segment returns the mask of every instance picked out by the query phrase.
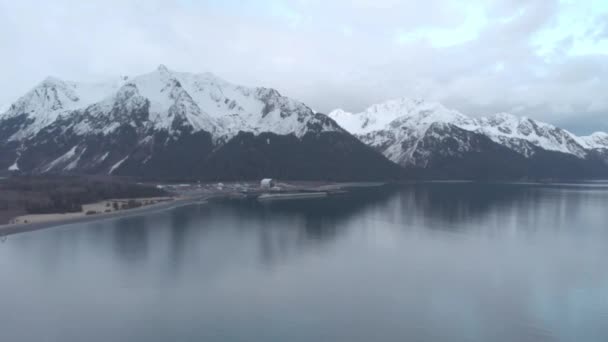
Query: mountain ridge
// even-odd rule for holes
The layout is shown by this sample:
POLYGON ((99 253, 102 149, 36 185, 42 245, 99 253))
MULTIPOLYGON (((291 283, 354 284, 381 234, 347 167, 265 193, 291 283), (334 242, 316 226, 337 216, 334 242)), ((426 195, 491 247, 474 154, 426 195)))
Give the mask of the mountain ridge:
POLYGON ((0 114, 0 170, 33 173, 98 173, 155 178, 205 179, 276 177, 298 179, 327 179, 338 180, 395 179, 413 174, 437 178, 464 177, 481 178, 506 177, 514 178, 537 177, 599 177, 608 175, 608 134, 600 131, 587 136, 577 136, 568 131, 547 123, 506 113, 499 113, 484 117, 471 117, 437 103, 416 99, 400 98, 373 105, 361 113, 352 113, 337 109, 326 115, 315 111, 301 102, 285 97, 273 88, 239 86, 224 80, 211 73, 191 73, 174 71, 161 65, 151 72, 130 77, 125 76, 98 83, 81 83, 47 77, 0 114))
POLYGON ((51 124, 61 116, 77 110, 84 111, 93 105, 98 115, 110 111, 117 95, 124 94, 149 100, 151 120, 156 128, 169 128, 175 115, 179 114, 180 108, 186 114, 184 118, 197 130, 207 130, 219 137, 236 135, 239 131, 263 132, 271 129, 282 134, 294 132, 299 136, 306 134, 306 127, 299 124, 307 120, 312 120, 311 125, 320 124, 327 130, 339 130, 343 129, 331 121, 319 122, 311 109, 302 103, 285 97, 273 88, 237 86, 210 73, 189 73, 172 71, 162 64, 155 71, 133 77, 123 77, 119 80, 102 83, 82 83, 62 80, 55 77, 48 77, 10 106, 6 112, 0 114, 0 119, 12 118, 16 115, 25 113, 36 122, 14 139, 19 139, 36 133, 41 129, 51 124), (201 109, 212 110, 208 113, 201 109))
MULTIPOLYGON (((283 162, 291 156, 275 154, 264 163, 283 165, 281 170, 256 163, 261 168, 269 170, 268 177, 307 178, 308 174, 326 178, 334 178, 328 164, 322 165, 315 162, 316 155, 323 155, 326 148, 321 143, 329 133, 342 148, 333 152, 361 156, 360 160, 348 157, 343 159, 351 169, 340 174, 345 179, 359 179, 365 162, 372 162, 378 165, 378 175, 366 171, 367 176, 374 178, 396 177, 398 167, 353 137, 326 115, 314 112, 301 102, 283 96, 272 88, 238 86, 209 73, 197 74, 173 71, 162 65, 152 72, 107 83, 89 84, 65 81, 52 77, 44 80, 9 107, 8 111, 0 115, 0 169, 35 173, 68 172, 157 177, 221 179, 224 174, 247 178, 260 176, 257 169, 247 173, 244 164, 254 162, 245 158, 225 164, 224 170, 209 164, 214 160, 230 160, 233 156, 225 154, 243 155, 241 150, 248 149, 241 135, 241 147, 229 149, 221 148, 244 133, 250 133, 254 135, 269 134, 266 142, 281 141, 304 154, 303 160, 312 165, 307 174, 283 162), (296 138, 284 140, 279 137, 292 135, 296 138), (232 173, 231 167, 242 171, 232 173), (215 169, 215 174, 206 171, 215 169)), ((284 153, 289 154, 289 149, 279 149, 284 153)), ((258 149, 269 149, 258 144, 258 149)))
MULTIPOLYGON (((371 146, 391 160, 405 168, 420 169, 438 168, 438 164, 448 167, 437 158, 451 159, 453 163, 458 164, 458 159, 466 159, 464 154, 478 154, 490 148, 491 142, 505 147, 519 155, 517 163, 522 164, 519 177, 525 176, 526 172, 542 174, 530 169, 531 165, 537 165, 533 159, 543 159, 547 155, 552 155, 557 159, 567 159, 571 157, 581 161, 590 161, 581 165, 588 165, 596 170, 598 175, 603 174, 608 175, 608 133, 597 132, 589 136, 580 137, 553 125, 524 117, 519 117, 506 113, 500 113, 485 117, 475 118, 467 116, 455 110, 449 109, 440 104, 416 99, 401 98, 374 105, 359 113, 350 113, 340 109, 332 111, 328 115, 363 142, 371 146), (489 140, 472 139, 469 135, 483 136, 489 140), (450 143, 446 143, 446 137, 451 137, 450 143), (602 163, 596 163, 598 158, 602 163)), ((558 173, 546 169, 547 177, 558 173)), ((587 170, 581 170, 580 174, 587 174, 587 170)), ((483 168, 482 162, 477 166, 483 168)), ((545 158, 545 163, 550 164, 545 158)))

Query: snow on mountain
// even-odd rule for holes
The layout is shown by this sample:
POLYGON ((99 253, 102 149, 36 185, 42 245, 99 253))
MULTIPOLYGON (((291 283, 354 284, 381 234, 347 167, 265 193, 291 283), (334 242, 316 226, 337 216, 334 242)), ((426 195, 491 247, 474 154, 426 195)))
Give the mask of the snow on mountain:
POLYGON ((535 152, 529 146, 531 145, 547 150, 571 154, 583 159, 586 155, 585 148, 579 143, 576 136, 569 132, 549 124, 530 119, 526 117, 518 117, 505 113, 500 113, 492 116, 476 119, 480 126, 479 131, 489 137, 494 141, 510 148, 526 156, 529 156, 535 152))
POLYGON ((389 159, 403 166, 424 166, 426 162, 425 158, 430 152, 421 150, 420 145, 425 136, 432 133, 431 127, 440 128, 439 125, 445 125, 452 124, 463 128, 472 130, 478 128, 477 122, 456 111, 447 109, 440 104, 404 98, 388 101, 381 104, 373 105, 363 112, 354 114, 339 110, 332 112, 328 115, 365 143, 380 151, 389 159))
POLYGON ((94 83, 80 83, 63 81, 54 77, 48 77, 9 107, 7 111, 0 115, 0 120, 22 115, 26 115, 31 122, 26 129, 21 130, 11 137, 11 140, 17 140, 34 134, 55 121, 62 115, 66 115, 74 110, 88 106, 102 99, 113 91, 117 90, 120 85, 118 82, 94 83))
POLYGON ((358 114, 347 113, 340 110, 332 112, 328 115, 367 144, 383 152, 386 157, 393 161, 402 165, 415 165, 425 162, 414 157, 414 153, 418 148, 418 143, 425 135, 431 126, 436 123, 449 123, 468 128, 474 128, 475 122, 458 112, 445 108, 439 104, 425 102, 421 100, 399 99, 372 106, 362 113, 358 114))
POLYGON ((176 118, 185 120, 193 127, 195 131, 204 130, 214 134, 217 130, 217 126, 209 115, 197 104, 189 93, 185 89, 177 76, 168 70, 165 66, 161 65, 157 70, 151 73, 136 77, 128 84, 139 95, 148 100, 150 104, 149 109, 149 119, 153 124, 156 129, 163 129, 167 130, 171 129, 173 123, 176 118))
POLYGON ((390 125, 394 120, 407 118, 408 124, 412 124, 424 130, 433 122, 457 122, 465 126, 471 124, 466 117, 456 111, 448 109, 437 103, 426 102, 422 100, 402 98, 403 99, 392 100, 379 104, 373 105, 361 113, 353 114, 340 109, 333 111, 329 115, 348 131, 354 134, 360 135, 384 129, 390 125))
POLYGON ((267 88, 251 88, 235 85, 221 79, 209 73, 200 74, 180 73, 173 73, 197 104, 207 112, 218 123, 220 135, 231 137, 235 135, 240 131, 252 132, 258 134, 262 132, 272 132, 283 135, 293 133, 300 137, 307 132, 310 125, 320 125, 324 131, 331 131, 340 130, 338 126, 326 120, 319 119, 311 109, 299 102, 289 98, 281 96, 276 90, 267 88))
POLYGON ((147 111, 147 118, 140 118, 157 130, 171 131, 177 126, 187 125, 194 131, 205 131, 211 133, 215 139, 229 139, 241 131, 256 133, 271 132, 282 135, 291 134, 301 137, 311 129, 322 131, 340 131, 340 127, 323 115, 318 115, 302 103, 282 96, 275 89, 261 88, 251 88, 234 85, 209 73, 197 74, 172 71, 162 64, 153 72, 131 78, 121 78, 121 82, 111 82, 96 84, 89 84, 64 81, 49 77, 17 101, 1 116, 0 120, 22 115, 26 116, 29 121, 9 139, 17 140, 33 136, 59 119, 80 116, 77 122, 73 122, 75 129, 81 134, 102 132, 108 134, 121 123, 129 123, 134 127, 138 125, 128 113, 147 111), (118 112, 125 117, 117 117, 118 112))
POLYGON ((270 88, 237 86, 209 73, 198 74, 173 71, 162 65, 151 72, 133 77, 123 77, 116 81, 97 84, 76 83, 49 78, 24 95, 0 116, 0 169, 36 173, 97 173, 154 178, 245 179, 264 177, 278 177, 300 179, 375 179, 395 175, 400 172, 398 167, 348 133, 326 115, 314 112, 304 104, 284 96, 270 88))
MULTIPOLYGON (((434 124, 444 125, 442 132, 447 132, 446 128, 451 126, 482 135, 526 157, 530 157, 539 149, 570 154, 580 158, 586 158, 588 149, 599 148, 608 148, 608 141, 606 133, 597 133, 589 137, 578 137, 567 131, 554 126, 524 117, 518 117, 505 113, 479 118, 470 118, 457 111, 448 109, 440 104, 421 100, 400 99, 374 105, 360 113, 349 113, 339 109, 332 112, 328 115, 364 142, 379 150, 388 158, 404 166, 412 165, 417 166, 426 164, 423 156, 428 155, 428 151, 422 151, 421 141, 429 134, 437 134, 437 132, 429 130, 434 124)), ((459 150, 468 150, 470 146, 461 145, 459 150)))
POLYGON ((602 132, 596 132, 588 136, 579 137, 578 140, 580 144, 586 148, 591 149, 608 149, 608 133, 602 132))

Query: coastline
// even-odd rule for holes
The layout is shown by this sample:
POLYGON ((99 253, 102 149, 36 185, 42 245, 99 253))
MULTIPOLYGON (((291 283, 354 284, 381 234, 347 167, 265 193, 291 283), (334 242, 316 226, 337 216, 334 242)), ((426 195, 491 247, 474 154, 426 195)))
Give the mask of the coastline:
POLYGON ((116 219, 133 216, 143 215, 198 203, 205 203, 210 200, 218 199, 257 198, 261 195, 269 194, 273 197, 289 199, 291 197, 296 200, 302 196, 291 196, 302 192, 317 193, 323 192, 328 195, 334 193, 348 192, 357 189, 379 187, 386 185, 386 183, 380 182, 319 183, 315 182, 310 184, 294 182, 295 183, 281 183, 284 189, 271 191, 258 188, 246 193, 232 189, 224 189, 224 185, 215 191, 197 192, 176 195, 170 200, 135 208, 90 215, 81 215, 32 223, 8 224, 0 225, 0 237, 50 228, 75 224, 116 219))
POLYGON ((108 220, 141 215, 167 210, 200 202, 205 202, 215 196, 209 196, 204 198, 176 198, 173 200, 157 203, 141 207, 110 212, 111 213, 102 213, 91 215, 79 216, 34 223, 20 224, 10 224, 0 225, 0 237, 5 236, 34 231, 61 226, 98 221, 108 220))

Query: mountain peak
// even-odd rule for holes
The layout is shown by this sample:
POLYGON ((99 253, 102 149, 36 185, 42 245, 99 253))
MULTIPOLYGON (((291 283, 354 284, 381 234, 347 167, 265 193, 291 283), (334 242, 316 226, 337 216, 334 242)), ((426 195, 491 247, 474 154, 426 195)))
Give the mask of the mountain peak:
POLYGON ((448 109, 439 103, 433 102, 428 102, 422 99, 403 97, 372 105, 362 112, 354 114, 339 110, 331 112, 329 116, 335 120, 350 132, 356 134, 366 134, 384 129, 397 120, 402 121, 414 121, 422 123, 426 127, 435 121, 451 123, 452 122, 458 122, 464 125, 469 125, 471 120, 467 117, 457 111, 448 109))
POLYGON ((157 67, 157 71, 162 72, 169 72, 169 70, 166 65, 162 64, 161 64, 157 67))
POLYGON ((489 118, 492 118, 504 120, 518 120, 519 122, 519 118, 516 116, 510 113, 506 112, 498 112, 500 113, 496 113, 489 116, 489 118))
POLYGON ((584 146, 588 148, 604 149, 608 149, 608 133, 604 132, 595 132, 588 136, 584 136, 579 138, 580 143, 584 146))
POLYGON ((63 85, 65 82, 62 80, 56 77, 52 76, 48 76, 39 84, 42 86, 50 87, 54 86, 63 85))

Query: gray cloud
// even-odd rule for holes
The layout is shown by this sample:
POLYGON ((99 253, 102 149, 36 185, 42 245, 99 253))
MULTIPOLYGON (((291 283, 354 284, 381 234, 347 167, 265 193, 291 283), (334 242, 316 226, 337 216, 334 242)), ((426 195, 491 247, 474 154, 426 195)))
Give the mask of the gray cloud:
POLYGON ((117 75, 144 73, 163 63, 176 70, 213 72, 234 83, 269 86, 325 112, 338 107, 360 111, 370 104, 397 97, 419 97, 440 102, 474 116, 507 111, 565 125, 579 133, 608 128, 608 101, 605 96, 608 77, 608 48, 600 50, 606 42, 606 12, 593 18, 583 17, 564 22, 570 5, 557 1, 528 1, 518 0, 461 2, 457 1, 338 0, 202 1, 78 1, 60 0, 52 2, 28 0, 16 1, 0 0, 0 39, 2 46, 0 57, 0 104, 10 102, 50 74, 66 79, 97 80, 117 75), (554 36, 538 39, 539 34, 551 29, 554 36))

